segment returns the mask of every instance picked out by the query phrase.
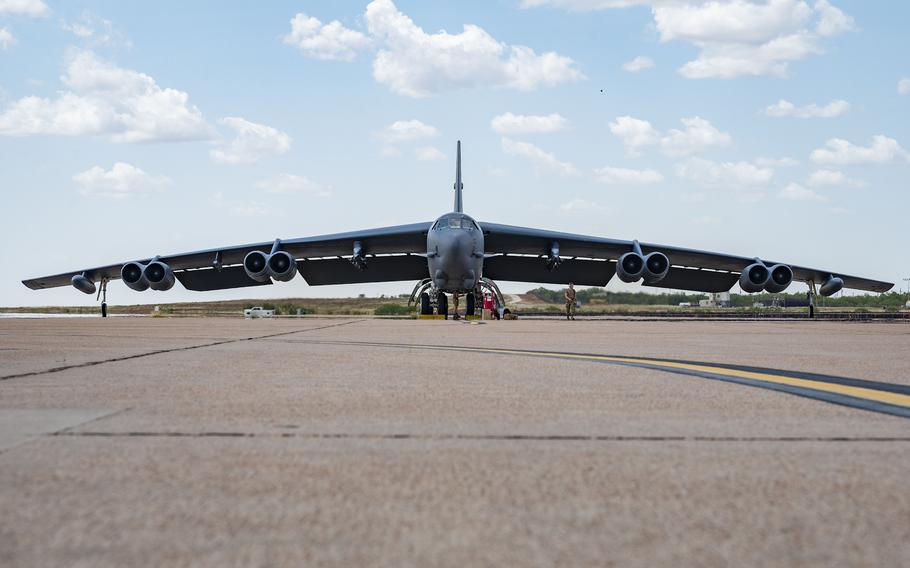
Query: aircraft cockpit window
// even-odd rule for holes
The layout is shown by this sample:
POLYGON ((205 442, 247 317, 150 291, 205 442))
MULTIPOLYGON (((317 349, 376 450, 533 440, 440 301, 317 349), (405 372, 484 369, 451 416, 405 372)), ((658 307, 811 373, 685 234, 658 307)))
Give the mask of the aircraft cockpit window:
POLYGON ((477 224, 471 220, 466 218, 453 217, 451 218, 444 218, 437 220, 431 228, 431 230, 461 229, 476 230, 480 230, 477 224))

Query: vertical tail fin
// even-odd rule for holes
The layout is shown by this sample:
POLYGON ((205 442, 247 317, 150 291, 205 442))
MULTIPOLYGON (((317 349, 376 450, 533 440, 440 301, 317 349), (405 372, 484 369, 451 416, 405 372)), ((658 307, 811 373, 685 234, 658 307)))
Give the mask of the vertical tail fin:
POLYGON ((459 139, 457 143, 456 174, 456 178, 454 186, 455 192, 454 207, 454 211, 459 213, 463 212, 462 191, 463 188, 461 172, 461 143, 459 139))

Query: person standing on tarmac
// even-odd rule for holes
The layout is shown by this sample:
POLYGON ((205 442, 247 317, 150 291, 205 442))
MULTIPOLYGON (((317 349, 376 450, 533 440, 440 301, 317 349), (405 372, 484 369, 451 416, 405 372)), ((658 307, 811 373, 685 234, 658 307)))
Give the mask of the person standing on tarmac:
POLYGON ((566 314, 567 320, 575 320, 575 316, 576 292, 573 283, 570 282, 564 294, 566 302, 566 314))

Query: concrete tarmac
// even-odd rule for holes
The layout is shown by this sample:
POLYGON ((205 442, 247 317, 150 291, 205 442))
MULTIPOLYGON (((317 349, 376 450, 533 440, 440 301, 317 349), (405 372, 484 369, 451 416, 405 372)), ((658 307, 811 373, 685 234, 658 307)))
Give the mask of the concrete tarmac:
POLYGON ((0 320, 0 566, 123 566, 470 565, 907 566, 910 562, 910 420, 771 390, 640 367, 522 355, 423 349, 407 345, 486 347, 673 359, 770 368, 910 385, 910 324, 840 322, 566 321, 467 322, 321 319, 277 320, 114 318, 0 320))

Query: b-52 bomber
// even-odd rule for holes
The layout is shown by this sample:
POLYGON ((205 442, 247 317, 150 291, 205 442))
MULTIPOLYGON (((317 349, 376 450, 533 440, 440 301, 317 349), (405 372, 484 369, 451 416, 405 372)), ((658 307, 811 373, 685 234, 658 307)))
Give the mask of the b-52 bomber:
POLYGON ((782 292, 794 281, 806 282, 812 291, 827 297, 845 288, 885 293, 894 284, 781 262, 669 246, 476 221, 462 210, 461 142, 457 147, 454 208, 434 221, 317 236, 224 247, 179 254, 156 256, 26 280, 22 283, 33 290, 70 285, 87 294, 94 294, 99 283, 104 293, 108 282, 120 278, 132 291, 170 290, 178 280, 187 290, 206 291, 269 285, 294 279, 298 273, 312 286, 340 284, 419 280, 410 298, 419 304, 420 314, 448 314, 447 294, 466 294, 465 315, 473 315, 477 300, 486 289, 494 293, 503 304, 496 280, 595 286, 605 286, 615 275, 625 282, 641 282, 644 286, 712 293, 730 290, 737 282, 744 292, 782 292))

